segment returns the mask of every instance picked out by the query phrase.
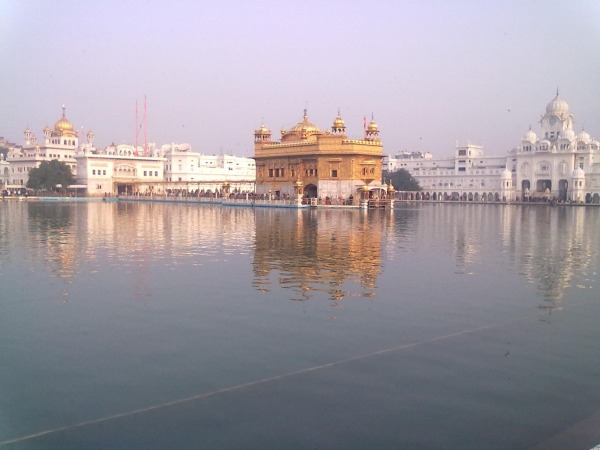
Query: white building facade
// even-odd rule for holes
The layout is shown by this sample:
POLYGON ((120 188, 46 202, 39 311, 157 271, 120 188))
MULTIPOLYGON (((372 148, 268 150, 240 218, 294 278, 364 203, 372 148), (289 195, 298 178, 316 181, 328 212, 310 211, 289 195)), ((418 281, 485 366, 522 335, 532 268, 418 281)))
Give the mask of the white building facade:
POLYGON ((69 166, 74 176, 77 176, 77 165, 75 157, 80 148, 93 149, 94 135, 90 130, 87 134, 87 142, 80 145, 78 134, 75 130, 73 124, 65 117, 65 108, 63 107, 62 117, 56 122, 53 129, 46 127, 42 130, 43 138, 39 141, 32 131, 28 127, 24 132, 24 145, 20 147, 14 147, 9 150, 6 160, 8 164, 8 173, 4 177, 7 188, 24 188, 27 183, 30 171, 40 165, 42 161, 58 160, 69 166))
POLYGON ((416 194, 417 198, 437 200, 492 201, 550 201, 600 204, 600 144, 584 130, 577 134, 573 130, 574 119, 566 102, 557 93, 548 104, 539 122, 541 126, 540 136, 530 129, 521 140, 521 144, 509 152, 507 156, 486 157, 481 146, 469 144, 456 147, 454 158, 434 159, 428 153, 422 154, 405 152, 395 157, 385 157, 384 166, 390 170, 407 169, 422 187, 422 193, 416 194))
POLYGON ((516 197, 525 200, 551 198, 561 201, 600 203, 600 144, 583 130, 576 135, 573 129, 574 119, 567 103, 557 93, 547 107, 539 122, 541 126, 540 136, 530 129, 521 140, 521 144, 510 152, 512 167, 514 173, 516 197))
MULTIPOLYGON (((84 150, 79 152, 75 157, 77 165, 77 184, 86 187, 86 193, 90 196, 110 196, 123 194, 128 195, 159 193, 160 186, 164 180, 164 158, 153 156, 144 156, 145 152, 140 148, 125 144, 117 145, 111 145, 103 151, 94 151, 84 150)), ((154 148, 151 143, 150 148, 154 148)))
POLYGON ((401 154, 394 158, 386 158, 387 167, 398 169, 406 169, 420 184, 422 192, 416 197, 420 199, 445 201, 450 200, 477 201, 513 201, 514 192, 511 173, 507 169, 507 157, 490 157, 484 156, 483 146, 469 144, 456 147, 454 157, 442 159, 432 158, 430 153, 418 154, 401 154))
POLYGON ((164 194, 171 192, 222 192, 224 188, 231 193, 254 193, 256 172, 254 159, 226 155, 212 156, 193 152, 188 144, 171 144, 157 148, 153 142, 144 147, 125 144, 111 145, 102 150, 94 147, 94 134, 90 131, 86 134, 87 142, 81 142, 73 124, 67 119, 64 106, 62 116, 52 128, 46 127, 42 130, 43 138, 40 142, 28 127, 24 132, 24 146, 9 146, 6 158, 0 157, 0 187, 17 193, 26 187, 30 171, 45 161, 57 160, 69 166, 75 178, 78 192, 91 196, 111 196, 121 194, 139 195, 164 194))
POLYGON ((229 155, 209 155, 193 152, 189 144, 177 144, 163 145, 158 153, 165 158, 165 182, 166 188, 172 191, 184 190, 188 192, 201 193, 223 191, 224 184, 231 193, 249 193, 254 192, 256 179, 256 165, 254 159, 229 155))

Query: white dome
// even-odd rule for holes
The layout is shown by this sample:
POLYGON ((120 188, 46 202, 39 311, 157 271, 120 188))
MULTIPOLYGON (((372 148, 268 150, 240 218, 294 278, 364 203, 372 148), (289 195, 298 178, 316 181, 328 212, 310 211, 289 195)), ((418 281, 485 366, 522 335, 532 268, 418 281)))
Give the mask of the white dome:
POLYGON ((546 109, 546 113, 551 114, 557 114, 568 113, 569 108, 567 103, 559 97, 557 92, 556 97, 547 105, 546 109))
POLYGON ((572 178, 585 178, 585 172, 579 167, 575 169, 572 174, 572 178))
POLYGON ((537 139, 537 134, 530 129, 529 129, 525 136, 523 137, 523 141, 528 141, 532 143, 535 143, 537 139))
POLYGON ((561 138, 567 139, 571 141, 571 140, 575 139, 575 134, 573 130, 569 128, 561 132, 562 135, 561 138))
POLYGON ((584 130, 582 130, 577 136, 577 140, 580 141, 582 141, 586 143, 590 141, 591 139, 590 135, 584 130))
POLYGON ((501 179, 510 179, 512 178, 512 174, 511 173, 508 169, 504 169, 501 173, 501 179))

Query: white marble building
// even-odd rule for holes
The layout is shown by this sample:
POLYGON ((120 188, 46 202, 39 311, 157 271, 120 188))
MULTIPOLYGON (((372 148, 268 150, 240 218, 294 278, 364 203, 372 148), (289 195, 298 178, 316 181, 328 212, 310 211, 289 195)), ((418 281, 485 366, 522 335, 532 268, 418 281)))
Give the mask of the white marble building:
POLYGON ((557 95, 549 102, 540 120, 541 130, 540 137, 530 128, 522 139, 520 145, 512 150, 505 156, 490 157, 484 156, 483 147, 470 144, 457 146, 453 158, 433 159, 428 153, 420 155, 404 153, 394 157, 386 157, 384 162, 390 170, 405 168, 421 183, 423 198, 438 200, 458 199, 470 201, 542 201, 552 199, 563 202, 600 203, 600 160, 599 143, 583 130, 577 134, 573 131, 574 119, 567 103, 557 95))
POLYGON ((122 144, 118 145, 112 145, 101 151, 82 150, 75 157, 77 164, 77 184, 86 187, 86 193, 90 196, 100 196, 120 194, 143 194, 154 192, 155 184, 164 182, 164 169, 165 159, 157 156, 144 156, 145 153, 152 154, 154 148, 153 144, 149 144, 149 151, 145 152, 140 146, 137 150, 133 145, 122 144))
POLYGON ((513 199, 514 191, 512 187, 511 173, 507 169, 507 157, 489 157, 484 155, 483 147, 469 143, 463 146, 457 145, 454 156, 449 158, 437 159, 431 157, 429 153, 424 153, 422 157, 408 157, 404 155, 394 158, 389 158, 388 167, 402 168, 408 170, 419 183, 422 188, 421 198, 431 200, 499 201, 509 201, 513 199))
POLYGON ((158 153, 165 158, 165 184, 169 190, 184 189, 188 191, 209 191, 213 192, 222 190, 223 186, 226 182, 231 193, 254 192, 256 177, 256 165, 254 159, 229 155, 209 155, 193 152, 190 144, 177 144, 163 145, 158 153))
POLYGON ((77 164, 77 184, 86 185, 88 195, 94 196, 122 194, 147 195, 163 195, 167 193, 193 193, 222 191, 225 184, 230 192, 253 192, 255 180, 255 164, 253 159, 226 155, 214 156, 193 152, 189 144, 168 144, 158 148, 151 143, 146 150, 125 144, 108 146, 105 150, 93 152, 82 151, 76 156, 77 164))
POLYGON ((600 162, 599 143, 583 130, 577 134, 573 131, 574 118, 567 103, 559 97, 558 93, 546 107, 545 113, 540 117, 541 132, 539 136, 530 129, 521 140, 521 144, 510 152, 511 167, 514 175, 516 197, 522 199, 548 197, 563 201, 594 203, 600 203, 600 162))
POLYGON ((6 182, 8 188, 26 187, 30 170, 39 167, 42 161, 50 161, 55 159, 68 165, 75 176, 77 175, 77 167, 75 156, 80 149, 93 149, 94 135, 90 130, 87 134, 87 143, 80 143, 78 134, 73 125, 65 116, 65 108, 63 107, 62 117, 56 122, 53 129, 46 127, 42 130, 43 138, 39 141, 33 132, 28 127, 24 132, 24 146, 10 149, 6 159, 9 164, 6 182))
POLYGON ((46 127, 42 130, 43 140, 39 141, 28 127, 24 133, 24 146, 10 146, 6 159, 0 161, 1 185, 3 189, 18 190, 26 186, 30 171, 40 165, 42 161, 50 161, 55 159, 68 165, 75 177, 78 191, 93 196, 124 194, 162 194, 166 192, 221 191, 226 184, 229 192, 253 192, 256 178, 255 159, 225 155, 213 156, 193 152, 188 144, 171 144, 157 148, 153 142, 144 147, 125 144, 111 145, 102 150, 94 147, 94 134, 90 131, 86 134, 87 142, 81 142, 73 124, 66 118, 64 106, 62 117, 56 122, 53 129, 46 127))

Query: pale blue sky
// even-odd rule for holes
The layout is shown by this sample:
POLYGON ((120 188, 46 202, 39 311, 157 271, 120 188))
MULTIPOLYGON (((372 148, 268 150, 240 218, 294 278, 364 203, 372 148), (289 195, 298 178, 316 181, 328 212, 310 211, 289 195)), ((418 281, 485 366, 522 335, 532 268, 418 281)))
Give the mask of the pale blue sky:
POLYGON ((518 144, 530 124, 536 132, 540 116, 558 88, 575 116, 575 132, 584 129, 600 140, 600 1, 398 1, 284 0, 246 1, 63 1, 0 0, 0 135, 21 144, 24 130, 28 125, 40 139, 44 125, 53 126, 65 103, 68 117, 79 130, 93 129, 98 146, 134 141, 136 99, 141 112, 145 94, 148 101, 148 140, 155 143, 188 142, 199 153, 253 155, 253 132, 263 121, 278 138, 280 129, 300 122, 305 106, 312 121, 322 130, 330 128, 339 107, 350 137, 361 138, 364 115, 374 114, 387 155, 402 150, 430 151, 439 157, 453 154, 456 141, 483 143, 487 155, 501 155, 518 144))

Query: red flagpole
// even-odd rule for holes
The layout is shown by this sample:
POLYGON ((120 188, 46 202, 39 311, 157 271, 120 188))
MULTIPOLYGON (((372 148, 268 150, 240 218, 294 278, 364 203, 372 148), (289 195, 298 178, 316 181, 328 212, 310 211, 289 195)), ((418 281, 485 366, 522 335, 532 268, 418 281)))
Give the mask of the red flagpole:
POLYGON ((138 139, 138 106, 137 101, 136 99, 135 108, 135 134, 134 145, 135 143, 134 151, 134 155, 137 155, 138 139))
POLYGON ((144 156, 148 156, 147 151, 147 103, 146 96, 145 94, 144 101, 144 156))

